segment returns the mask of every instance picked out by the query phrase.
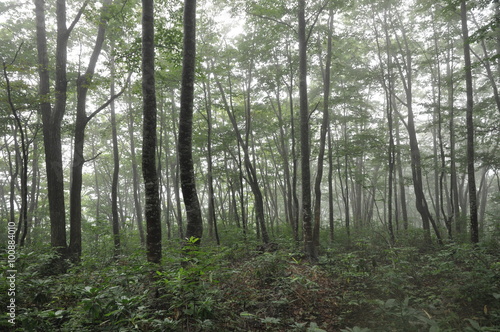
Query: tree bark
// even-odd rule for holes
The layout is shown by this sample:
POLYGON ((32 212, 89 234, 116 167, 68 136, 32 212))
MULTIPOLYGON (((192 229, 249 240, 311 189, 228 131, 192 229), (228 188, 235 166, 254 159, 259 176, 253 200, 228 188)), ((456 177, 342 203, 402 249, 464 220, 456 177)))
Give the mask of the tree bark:
MULTIPOLYGON (((113 157, 112 193, 111 191, 112 201, 112 228, 114 247, 114 254, 116 258, 120 253, 120 234, 119 227, 118 204, 119 180, 120 161, 119 156, 118 138, 117 134, 116 117, 115 104, 113 100, 110 105, 112 135, 113 157)), ((114 58, 112 55, 111 62, 111 81, 110 92, 111 96, 115 96, 115 69, 114 58)))
POLYGON ((431 224, 440 243, 442 241, 439 230, 430 212, 424 192, 423 184, 421 158, 414 120, 413 105, 413 93, 412 86, 413 82, 412 75, 412 55, 404 27, 401 28, 404 47, 398 38, 399 48, 403 54, 402 57, 403 66, 399 60, 397 64, 403 84, 406 95, 406 106, 408 110, 407 121, 407 127, 409 136, 411 161, 412 176, 415 195, 415 201, 417 210, 421 216, 424 230, 424 240, 427 244, 431 242, 430 228, 431 224))
POLYGON ((154 38, 154 15, 153 0, 142 0, 143 11, 142 14, 142 69, 143 115, 142 171, 145 187, 145 197, 146 241, 146 252, 148 261, 154 263, 160 263, 162 255, 161 232, 161 216, 159 192, 159 183, 156 165, 157 125, 157 111, 155 81, 155 61, 154 38))
POLYGON ((213 173, 212 146, 212 103, 211 98, 210 81, 206 85, 204 81, 203 83, 205 94, 205 106, 207 113, 206 122, 207 120, 207 161, 208 167, 207 171, 208 191, 208 220, 210 235, 215 237, 217 245, 220 245, 220 240, 219 238, 217 220, 215 210, 215 202, 213 180, 213 173))
POLYGON ((306 4, 305 0, 299 0, 298 13, 298 21, 299 25, 298 32, 299 54, 299 87, 300 109, 300 142, 301 152, 302 206, 302 210, 304 237, 304 247, 307 258, 312 261, 317 261, 317 254, 313 239, 313 235, 311 193, 310 151, 309 132, 309 114, 308 103, 307 80, 307 40, 306 31, 305 8, 306 4))
POLYGON ((183 63, 181 89, 181 104, 179 120, 178 150, 179 156, 180 174, 181 186, 187 218, 186 236, 188 240, 192 237, 199 239, 196 243, 200 242, 203 232, 203 227, 201 211, 197 192, 192 151, 193 115, 195 71, 196 41, 196 0, 184 0, 184 20, 183 63))
POLYGON ((143 227, 143 211, 141 202, 140 197, 140 192, 139 175, 135 149, 135 142, 133 129, 134 125, 134 119, 133 110, 131 104, 130 97, 129 99, 128 130, 130 142, 130 148, 132 169, 133 195, 135 212, 136 214, 136 222, 138 227, 141 245, 145 246, 145 239, 143 227))
POLYGON ((106 0, 102 7, 101 18, 96 39, 86 72, 77 78, 77 99, 76 116, 74 136, 74 150, 72 168, 72 178, 70 192, 70 242, 68 250, 71 257, 74 261, 79 261, 81 256, 82 246, 82 236, 81 232, 82 214, 82 200, 81 195, 83 176, 83 166, 85 162, 84 155, 85 130, 88 123, 98 112, 95 112, 88 116, 86 111, 87 97, 88 91, 91 84, 97 62, 104 44, 107 21, 104 17, 105 12, 112 0, 106 0))
MULTIPOLYGON (((243 226, 245 233, 246 231, 246 218, 244 212, 243 173, 242 169, 244 165, 247 175, 246 179, 253 193, 255 201, 255 209, 257 226, 257 230, 262 232, 262 241, 266 243, 270 242, 265 223, 264 208, 264 203, 262 193, 259 184, 254 164, 250 158, 250 154, 248 146, 248 138, 244 141, 234 115, 232 101, 228 102, 221 83, 215 75, 217 85, 221 94, 222 101, 227 114, 235 131, 238 144, 238 162, 240 170, 240 200, 242 208, 243 226), (243 162, 241 159, 241 148, 243 151, 243 162)), ((250 120, 247 109, 246 116, 247 127, 250 120)), ((231 96, 232 92, 231 81, 229 76, 230 94, 231 96)))
POLYGON ((474 142, 473 102, 473 87, 469 37, 467 22, 467 11, 466 0, 461 0, 461 11, 462 31, 464 46, 464 56, 467 104, 466 113, 467 145, 467 164, 468 180, 469 196, 470 218, 470 238, 472 243, 479 243, 478 213, 475 177, 475 168, 474 163, 475 159, 474 142))
POLYGON ((320 228, 321 206, 321 184, 323 176, 323 167, 327 135, 327 130, 329 126, 329 108, 330 86, 330 78, 332 51, 333 20, 334 18, 333 9, 329 9, 329 13, 327 47, 326 59, 323 80, 323 118, 321 126, 320 139, 320 143, 317 166, 317 170, 314 187, 315 198, 314 211, 313 241, 315 246, 319 248, 320 242, 320 228))
POLYGON ((51 233, 51 246, 57 249, 58 253, 64 257, 67 252, 64 187, 64 182, 62 162, 61 133, 61 123, 66 107, 66 95, 67 85, 66 72, 67 44, 69 32, 66 26, 66 14, 65 1, 57 1, 57 19, 56 70, 55 104, 53 109, 50 100, 50 83, 47 38, 45 22, 45 0, 35 0, 38 63, 40 110, 42 117, 47 184, 50 215, 51 233))

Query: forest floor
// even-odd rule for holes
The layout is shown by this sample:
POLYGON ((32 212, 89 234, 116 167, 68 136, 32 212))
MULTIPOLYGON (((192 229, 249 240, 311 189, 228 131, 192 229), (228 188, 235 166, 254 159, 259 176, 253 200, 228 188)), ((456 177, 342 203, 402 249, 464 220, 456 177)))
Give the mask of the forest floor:
MULTIPOLYGON (((179 250, 167 249, 161 270, 145 263, 144 253, 136 251, 113 260, 101 255, 85 255, 80 265, 70 267, 66 273, 53 274, 54 254, 22 251, 17 263, 16 296, 16 327, 11 327, 3 315, 0 330, 7 331, 278 331, 500 331, 500 249, 498 243, 484 244, 476 248, 462 244, 452 244, 436 247, 402 246, 398 247, 379 246, 361 239, 346 247, 324 248, 316 265, 308 263, 298 250, 292 248, 284 241, 268 246, 238 243, 228 246, 203 246, 186 257, 179 250)), ((7 281, 1 280, 0 287, 2 303, 7 303, 7 281)))

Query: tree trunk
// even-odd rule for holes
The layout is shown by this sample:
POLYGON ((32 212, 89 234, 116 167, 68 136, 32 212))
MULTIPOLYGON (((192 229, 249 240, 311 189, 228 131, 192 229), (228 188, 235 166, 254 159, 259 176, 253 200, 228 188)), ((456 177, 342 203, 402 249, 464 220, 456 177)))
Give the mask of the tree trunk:
POLYGON ((403 84, 406 95, 406 105, 408 110, 407 123, 410 145, 411 164, 413 184, 414 188, 417 210, 421 216, 424 230, 424 240, 427 244, 431 242, 430 227, 431 224, 440 243, 441 237, 436 224, 431 214, 424 194, 422 173, 421 158, 414 120, 413 106, 412 85, 413 81, 412 76, 412 53, 409 47, 409 44, 404 27, 402 27, 403 47, 398 39, 399 48, 403 54, 402 59, 404 67, 399 60, 397 64, 403 84))
POLYGON ((198 239, 197 244, 201 240, 203 229, 201 210, 197 193, 192 148, 193 114, 195 70, 196 42, 196 0, 184 0, 184 22, 183 61, 181 93, 181 104, 179 120, 179 137, 178 147, 181 185, 187 217, 187 221, 186 236, 188 240, 193 237, 198 239))
POLYGON ((308 103, 307 80, 307 40, 306 31, 305 8, 306 4, 305 0, 299 0, 298 13, 298 21, 299 25, 298 32, 299 54, 299 86, 300 108, 300 142, 301 152, 302 206, 302 212, 304 236, 304 247, 307 258, 312 261, 317 261, 317 254, 313 239, 313 235, 311 193, 310 151, 309 132, 309 114, 308 103))
POLYGON ((85 162, 84 155, 84 150, 85 130, 88 123, 97 113, 97 111, 88 116, 86 112, 87 95, 95 70, 96 65, 104 43, 107 21, 104 17, 105 12, 112 0, 107 0, 103 5, 101 14, 101 18, 95 43, 85 74, 78 77, 77 82, 77 99, 76 116, 74 136, 74 150, 72 168, 72 178, 70 192, 70 237, 69 254, 74 261, 79 261, 81 256, 82 244, 81 226, 82 220, 82 200, 81 195, 83 176, 83 166, 85 162))
POLYGON ((290 187, 292 198, 292 231, 294 236, 294 240, 298 243, 299 239, 299 202, 297 194, 297 184, 298 162, 298 156, 296 152, 296 142, 295 125, 294 96, 293 91, 295 70, 292 64, 292 59, 293 59, 289 43, 287 41, 287 61, 290 81, 284 83, 287 85, 290 114, 290 126, 291 148, 292 171, 291 188, 290 187))
MULTIPOLYGON (((118 204, 119 178, 120 163, 119 156, 118 138, 117 133, 115 105, 114 100, 110 105, 112 135, 113 157, 113 164, 112 187, 111 197, 112 209, 112 228, 114 247, 114 255, 115 257, 120 254, 120 236, 119 227, 118 204)), ((111 81, 110 92, 111 96, 115 96, 115 75, 114 58, 112 55, 111 62, 111 81)))
MULTIPOLYGON (((397 146, 396 153, 396 157, 398 177, 398 181, 400 197, 401 215, 403 222, 403 228, 408 231, 409 222, 408 218, 407 205, 405 183, 403 169, 401 154, 401 144, 399 128, 401 123, 397 120, 395 124, 396 148, 397 146)), ((396 107, 396 104, 393 100, 393 107, 396 107)))
POLYGON ((162 255, 161 232, 161 216, 159 192, 159 184, 156 163, 156 153, 157 137, 156 133, 157 121, 157 113, 154 64, 155 57, 154 42, 154 15, 153 0, 142 0, 143 11, 142 14, 142 65, 143 121, 142 170, 145 187, 145 214, 147 234, 146 237, 146 251, 148 261, 154 263, 160 263, 162 255))
MULTIPOLYGON (((255 209, 258 231, 262 231, 262 239, 264 243, 269 243, 269 238, 265 224, 264 209, 264 203, 261 190, 258 182, 257 173, 254 165, 251 160, 247 143, 244 141, 233 113, 232 103, 228 102, 221 83, 216 76, 216 82, 220 92, 224 107, 235 131, 238 143, 238 148, 243 150, 243 162, 239 159, 240 173, 240 197, 242 209, 244 205, 243 202, 244 198, 243 191, 243 176, 242 169, 244 165, 247 175, 247 179, 255 199, 255 209)), ((247 109, 246 121, 248 126, 250 120, 247 109)), ((243 220, 244 232, 246 229, 246 219, 243 220)), ((229 82, 230 86, 230 96, 232 93, 231 82, 229 82)), ((238 158, 241 156, 240 149, 238 152, 238 158)), ((246 218, 243 212, 242 213, 243 218, 246 218)))
POLYGON ((145 239, 143 227, 143 211, 141 202, 140 197, 140 188, 139 179, 138 168, 135 150, 135 142, 133 129, 134 125, 134 118, 133 111, 131 103, 131 97, 129 97, 129 113, 128 130, 130 142, 130 148, 132 169, 133 195, 135 212, 136 214, 136 222, 138 227, 141 245, 145 246, 145 239))
POLYGON ((67 44, 69 33, 66 27, 66 14, 65 1, 58 1, 56 7, 57 13, 56 78, 55 104, 53 109, 50 100, 50 85, 47 37, 45 23, 45 4, 43 0, 35 0, 38 63, 40 108, 42 116, 47 184, 50 215, 51 233, 51 245, 64 257, 67 251, 66 234, 64 183, 62 160, 61 135, 61 123, 66 107, 66 93, 67 87, 66 72, 67 44))
POLYGON ((334 203, 333 180, 334 180, 333 173, 333 144, 332 140, 330 126, 330 122, 329 124, 327 133, 328 135, 328 163, 329 167, 328 172, 328 191, 329 213, 329 233, 330 243, 333 243, 334 239, 334 231, 335 233, 334 224, 334 203))
MULTIPOLYGON (((16 156, 20 156, 21 162, 21 201, 19 217, 19 225, 16 231, 15 238, 15 242, 21 246, 24 246, 26 237, 28 230, 28 176, 29 154, 29 147, 30 141, 27 136, 27 132, 23 126, 23 124, 17 109, 12 98, 12 89, 7 71, 7 64, 3 60, 3 73, 6 83, 7 103, 8 103, 15 120, 15 129, 16 133, 14 136, 16 144, 16 156), (20 133, 21 147, 20 150, 16 139, 17 131, 20 133)), ((17 172, 18 164, 16 161, 16 174, 17 172)), ((15 177, 13 177, 12 185, 15 181, 15 177)), ((11 194, 14 193, 12 188, 11 194)))
POLYGON ((327 50, 325 68, 323 78, 324 85, 323 92, 323 117, 320 135, 320 144, 318 158, 317 171, 314 188, 315 197, 314 212, 314 217, 313 240, 315 246, 319 248, 320 242, 320 227, 321 205, 321 184, 323 176, 323 166, 327 135, 327 130, 329 127, 329 108, 330 86, 330 74, 331 68, 332 46, 333 24, 334 17, 332 8, 329 11, 328 33, 327 44, 327 50))
POLYGON ((205 106, 207 113, 206 122, 207 120, 207 160, 208 168, 207 172, 208 190, 208 223, 211 231, 210 235, 215 236, 215 238, 217 245, 220 245, 215 208, 214 188, 213 183, 213 174, 212 147, 212 107, 210 85, 203 82, 204 89, 205 93, 205 106))
POLYGON ((468 179, 469 195, 470 217, 470 237, 472 243, 479 243, 478 213, 475 177, 475 168, 474 163, 475 159, 474 142, 473 103, 473 89, 472 72, 470 50, 468 29, 467 22, 467 13, 466 0, 461 0, 461 12, 462 30, 464 46, 464 58, 465 70, 466 90, 467 102, 466 117, 467 139, 467 165, 468 179))
POLYGON ((461 223, 459 199, 458 180, 457 175, 455 145, 455 124, 454 101, 454 93, 452 63, 453 55, 453 41, 449 41, 447 57, 447 102, 449 110, 449 120, 450 168, 450 205, 451 209, 450 216, 450 224, 453 229, 453 222, 455 225, 455 231, 460 234, 461 230, 461 223))
MULTIPOLYGON (((395 163, 395 144, 393 128, 393 115, 394 113, 392 99, 393 88, 392 71, 392 56, 390 50, 391 43, 388 30, 386 27, 385 31, 385 35, 387 51, 387 64, 388 78, 389 76, 388 85, 386 91, 387 117, 389 136, 389 141, 387 154, 389 171, 388 178, 388 226, 391 244, 394 245, 395 241, 393 222, 393 186, 395 163)), ((387 11, 384 11, 384 25, 387 27, 387 11)))

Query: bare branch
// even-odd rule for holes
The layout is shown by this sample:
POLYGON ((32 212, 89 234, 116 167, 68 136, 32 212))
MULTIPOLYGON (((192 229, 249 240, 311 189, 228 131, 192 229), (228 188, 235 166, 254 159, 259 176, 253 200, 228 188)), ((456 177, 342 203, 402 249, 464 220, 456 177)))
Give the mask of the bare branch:
POLYGON ((108 106, 116 99, 122 95, 125 91, 129 84, 132 73, 129 73, 126 83, 118 94, 116 94, 110 97, 110 99, 103 104, 97 109, 88 116, 86 120, 87 123, 94 117, 108 106))
POLYGON ((90 0, 86 0, 82 6, 79 10, 70 26, 67 31, 67 35, 69 36, 76 25, 83 14, 84 11, 90 0))

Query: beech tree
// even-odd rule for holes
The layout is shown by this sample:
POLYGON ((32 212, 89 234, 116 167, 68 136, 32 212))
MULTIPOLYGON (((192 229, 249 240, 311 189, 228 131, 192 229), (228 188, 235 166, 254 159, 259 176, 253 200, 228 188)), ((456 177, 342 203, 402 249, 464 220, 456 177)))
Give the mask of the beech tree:
MULTIPOLYGON (((127 237, 131 231, 146 244, 150 261, 160 262, 161 228, 166 229, 168 241, 176 237, 201 238, 205 226, 209 236, 224 242, 228 233, 245 241, 254 236, 269 244, 280 235, 303 245, 307 256, 313 261, 328 226, 330 240, 348 242, 366 230, 381 230, 388 243, 395 243, 414 227, 426 242, 441 238, 443 231, 456 242, 467 234, 474 243, 492 233, 496 209, 492 207, 497 191, 499 102, 498 91, 498 1, 467 1, 463 20, 462 1, 386 1, 378 3, 367 1, 270 1, 154 2, 156 17, 152 18, 152 2, 112 1, 59 2, 35 1, 37 31, 16 21, 17 7, 27 12, 29 5, 8 1, 0 6, 16 14, 0 27, 2 59, 10 59, 18 44, 37 36, 37 64, 22 72, 8 63, 0 80, 0 107, 1 155, 7 157, 0 163, 2 220, 22 220, 18 238, 29 238, 33 219, 33 240, 49 236, 49 214, 52 247, 77 259, 87 246, 113 240, 111 224, 127 237), (18 129, 31 108, 14 99, 14 107, 8 103, 8 84, 15 98, 25 90, 38 91, 37 106, 43 126, 44 148, 26 140, 33 132, 24 124, 24 135, 18 129), (114 97, 121 88, 127 72, 134 72, 126 101, 114 97), (143 10, 144 39, 137 29, 139 11, 143 10), (37 168, 39 153, 46 153, 45 172, 37 168), (111 119, 103 111, 114 103, 111 119), (105 46, 108 35, 113 37, 113 48, 105 46), (146 187, 142 187, 137 175, 142 171, 146 187), (141 217, 145 216, 149 227, 142 230, 141 217), (15 26, 12 42, 2 42, 12 37, 9 26, 15 26), (38 82, 34 83, 32 70, 38 71, 38 82), (458 56, 468 48, 469 59, 458 56), (142 60, 144 76, 137 75, 142 60), (29 159, 22 144, 28 142, 29 159), (142 151, 143 168, 137 163, 142 151)), ((22 58, 34 62, 34 53, 22 51, 22 58)), ((124 253, 129 243, 122 241, 124 253)))
POLYGON ((196 55, 196 0, 184 0, 184 19, 183 64, 181 90, 181 106, 179 120, 178 149, 181 185, 184 203, 187 217, 186 236, 188 240, 194 237, 200 242, 203 232, 203 223, 199 201, 196 186, 196 182, 192 152, 193 109, 196 55))
POLYGON ((306 5, 305 0, 299 0, 298 13, 298 22, 299 60, 299 83, 300 105, 300 138, 302 193, 302 208, 304 235, 304 240, 305 252, 308 258, 313 261, 317 259, 317 255, 316 248, 313 241, 313 227, 311 189, 310 154, 309 129, 309 111, 307 87, 307 41, 306 28, 305 9, 306 5))
POLYGON ((162 255, 161 232, 161 218, 159 188, 156 160, 157 136, 157 112, 155 78, 154 16, 153 0, 142 0, 142 76, 143 110, 143 132, 142 155, 142 170, 145 188, 145 206, 146 232, 146 243, 147 257, 148 261, 155 263, 160 263, 162 255))
POLYGON ((467 141, 467 169, 469 194, 470 216, 470 234, 471 242, 475 243, 479 243, 478 214, 475 177, 475 167, 474 130, 474 124, 473 109, 474 105, 473 96, 474 92, 473 88, 472 71, 472 65, 470 51, 470 44, 467 19, 467 8, 466 1, 462 0, 460 7, 463 41, 464 45, 463 49, 464 55, 465 77, 466 83, 466 102, 467 106, 466 115, 467 141))
POLYGON ((87 0, 80 9, 68 28, 66 21, 66 1, 62 0, 56 2, 56 14, 57 30, 55 54, 55 77, 54 98, 52 98, 50 72, 45 13, 45 0, 36 0, 35 5, 39 84, 40 110, 42 117, 46 171, 51 228, 51 244, 63 257, 67 254, 66 231, 66 215, 64 191, 64 180, 62 160, 61 125, 66 110, 67 94, 67 54, 68 40, 75 26, 81 17, 88 2, 87 0))

